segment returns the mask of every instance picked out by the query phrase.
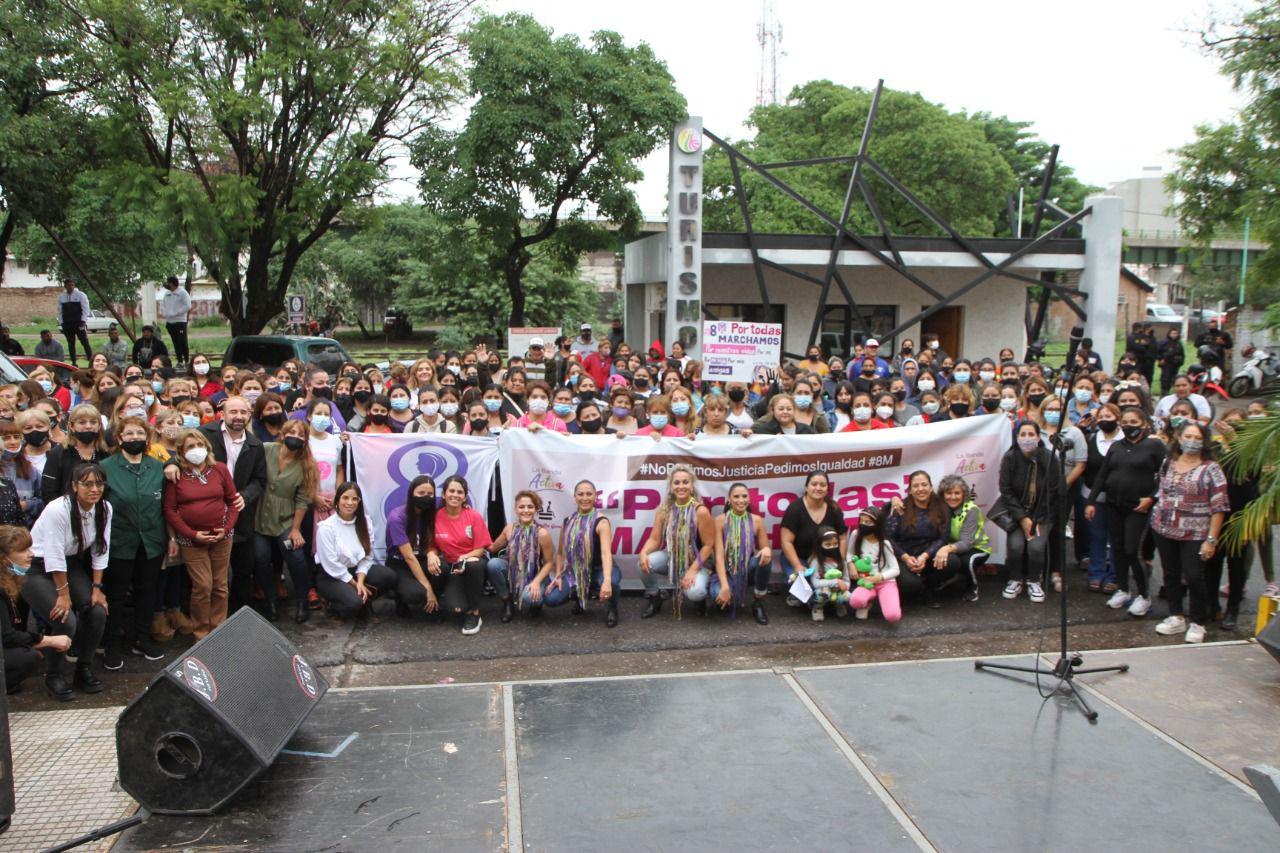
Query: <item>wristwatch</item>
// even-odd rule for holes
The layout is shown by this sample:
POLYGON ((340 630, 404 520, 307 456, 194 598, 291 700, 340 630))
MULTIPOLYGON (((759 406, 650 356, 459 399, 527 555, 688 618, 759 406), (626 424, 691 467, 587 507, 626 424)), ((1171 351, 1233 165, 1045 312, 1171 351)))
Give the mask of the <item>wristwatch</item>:
POLYGON ((1218 541, 1217 537, 1209 536, 1203 541, 1207 544, 1212 545, 1216 545, 1218 541))
POLYGON ((103 590, 104 588, 103 584, 99 582, 92 583, 92 588, 100 590, 103 590))

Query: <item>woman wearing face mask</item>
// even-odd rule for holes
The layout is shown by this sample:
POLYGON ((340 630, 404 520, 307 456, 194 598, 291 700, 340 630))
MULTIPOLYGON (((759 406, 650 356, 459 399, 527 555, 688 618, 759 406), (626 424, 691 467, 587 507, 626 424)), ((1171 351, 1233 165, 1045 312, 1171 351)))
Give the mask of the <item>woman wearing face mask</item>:
POLYGON ((1231 507, 1226 476, 1213 457, 1207 430, 1194 420, 1185 424, 1176 435, 1177 439, 1159 473, 1159 483, 1150 516, 1151 528, 1164 572, 1170 615, 1155 628, 1164 636, 1183 634, 1186 643, 1203 643, 1206 627, 1216 608, 1216 583, 1209 585, 1205 565, 1216 556, 1222 524, 1231 507), (1184 586, 1189 595, 1189 612, 1183 616, 1184 586))
POLYGON ((1071 423, 1083 429, 1087 429, 1092 427, 1094 416, 1100 404, 1097 398, 1097 386, 1089 375, 1080 375, 1074 382, 1066 408, 1066 413, 1071 423))
POLYGON ((693 396, 690 391, 682 386, 676 386, 668 396, 672 417, 672 425, 679 430, 681 435, 687 437, 694 435, 700 426, 701 422, 695 408, 693 396))
MULTIPOLYGON (((15 424, 9 428, 16 431, 19 440, 12 459, 6 458, 3 468, 4 474, 15 486, 26 525, 33 524, 44 508, 43 487, 43 477, 49 453, 53 446, 50 435, 50 421, 40 410, 31 410, 20 414, 15 424)), ((6 440, 5 457, 9 456, 11 451, 6 440)))
POLYGON ((1016 431, 1016 427, 1020 422, 1022 414, 1019 410, 1019 393, 1016 387, 1008 385, 1001 385, 997 405, 997 410, 1004 414, 1016 431))
POLYGON ((41 488, 42 498, 46 505, 66 492, 74 470, 79 464, 88 462, 97 463, 106 458, 108 451, 102 436, 102 419, 97 409, 91 405, 85 404, 71 410, 68 416, 69 435, 67 444, 50 448, 47 454, 41 488))
POLYGON ((343 376, 334 381, 333 388, 333 402, 349 428, 350 419, 354 413, 352 391, 354 382, 349 376, 343 376))
POLYGON ((1177 444, 1177 434, 1186 423, 1196 421, 1196 414, 1193 406, 1188 400, 1179 400, 1172 405, 1162 423, 1157 424, 1158 431, 1157 435, 1169 449, 1177 444))
POLYGON ((812 381, 805 379, 799 379, 794 384, 792 393, 795 404, 795 419, 798 424, 804 424, 810 426, 816 434, 825 434, 830 432, 830 422, 821 408, 821 399, 815 396, 815 391, 817 387, 812 381))
POLYGON ((671 409, 669 399, 665 396, 660 395, 647 398, 645 402, 645 409, 648 421, 647 425, 637 429, 634 434, 641 436, 650 436, 655 440, 665 437, 683 437, 684 433, 671 422, 671 409))
POLYGON ((942 397, 942 410, 931 420, 936 421, 946 421, 964 418, 972 414, 976 406, 976 400, 973 392, 968 383, 956 382, 948 386, 942 397))
POLYGON ((29 373, 27 378, 37 383, 45 396, 54 397, 65 410, 71 407, 71 393, 67 388, 57 381, 56 375, 46 365, 36 365, 29 373))
POLYGON ((1025 416, 1029 416, 1038 411, 1041 405, 1049 396, 1047 383, 1042 378, 1032 377, 1024 385, 1023 391, 1022 410, 1025 416))
POLYGON ((397 384, 390 388, 387 395, 389 410, 387 425, 396 433, 404 432, 407 426, 415 420, 416 415, 412 408, 410 391, 406 386, 397 384))
POLYGON ((1154 500, 1159 471, 1166 456, 1165 444, 1150 435, 1151 422, 1146 412, 1136 406, 1122 409, 1119 423, 1124 439, 1112 444, 1092 485, 1085 518, 1093 520, 1098 502, 1105 500, 1108 519, 1108 531, 1112 560, 1115 566, 1117 589, 1108 601, 1108 606, 1117 609, 1128 606, 1130 615, 1145 616, 1151 605, 1145 568, 1139 560, 1141 544, 1154 500), (1135 595, 1130 593, 1131 572, 1135 595))
MULTIPOLYGON (((34 558, 22 590, 22 597, 49 626, 49 632, 73 637, 72 648, 77 654, 73 686, 87 693, 99 693, 104 687, 92 671, 92 660, 105 626, 108 605, 103 590, 103 576, 109 560, 112 506, 103 499, 106 479, 101 467, 95 463, 78 464, 68 480, 68 494, 50 500, 31 531, 34 558)), ((47 653, 46 689, 62 702, 74 697, 62 674, 62 652, 47 653)))
POLYGON ((850 379, 856 391, 869 393, 873 382, 878 378, 878 366, 874 357, 868 356, 858 361, 858 373, 850 379))
MULTIPOLYGON (((288 421, 282 428, 280 441, 264 444, 267 474, 267 486, 257 504, 254 519, 254 552, 255 564, 252 579, 264 592, 260 613, 271 621, 278 618, 277 582, 281 565, 286 566, 293 584, 296 622, 306 622, 309 615, 307 599, 314 587, 312 572, 306 557, 306 540, 303 533, 305 517, 312 506, 319 480, 316 463, 311 453, 307 425, 301 421, 288 421)), ((252 600, 251 589, 248 595, 237 595, 240 600, 252 600)))
POLYGON ((442 604, 443 611, 461 620, 461 630, 464 635, 476 635, 482 627, 479 605, 486 570, 485 551, 492 543, 484 517, 469 505, 469 488, 463 477, 452 475, 443 484, 443 504, 435 515, 433 550, 439 554, 440 565, 438 573, 431 573, 428 566, 428 578, 442 604))
POLYGON ((839 357, 832 357, 828 362, 828 370, 821 380, 821 387, 823 396, 829 399, 834 399, 837 388, 840 382, 847 381, 844 363, 839 357))
POLYGON ((852 420, 852 409, 855 392, 852 384, 845 379, 836 384, 833 396, 833 407, 828 416, 831 432, 839 432, 844 430, 852 420))
POLYGON ((1080 496, 1076 511, 1077 519, 1084 519, 1088 530, 1088 581, 1091 591, 1113 594, 1117 589, 1115 570, 1109 552, 1109 529, 1108 508, 1104 498, 1092 502, 1092 487, 1113 444, 1124 437, 1119 425, 1122 409, 1117 405, 1109 403, 1101 405, 1095 413, 1095 431, 1086 438, 1087 453, 1086 468, 1080 482, 1080 496), (1090 502, 1095 507, 1092 518, 1087 517, 1086 510, 1090 502))
POLYGON ((569 433, 578 433, 578 427, 576 420, 576 406, 573 391, 565 387, 558 387, 553 392, 551 412, 564 423, 569 433))
POLYGON ((374 385, 370 379, 362 376, 352 381, 351 390, 350 417, 345 414, 348 432, 362 432, 368 423, 369 407, 375 395, 374 385))
POLYGON ((893 400, 893 420, 896 426, 904 426, 920 413, 917 407, 907 402, 907 398, 911 393, 908 381, 902 377, 894 377, 890 379, 889 392, 893 400))
POLYGON ((662 597, 657 575, 667 575, 673 583, 675 616, 680 619, 684 598, 697 603, 699 612, 704 612, 710 579, 713 572, 720 577, 722 600, 718 602, 722 607, 729 603, 731 591, 726 577, 720 574, 724 568, 715 566, 715 526, 710 513, 698 494, 696 477, 692 469, 682 463, 673 466, 667 480, 665 497, 655 516, 651 531, 639 553, 639 562, 647 603, 641 618, 649 618, 660 612, 662 597))
POLYGON ((402 618, 411 618, 418 609, 430 614, 439 612, 439 601, 428 575, 439 575, 441 571, 441 558, 434 546, 435 517, 437 512, 436 487, 435 480, 428 475, 419 475, 410 482, 408 499, 388 512, 386 524, 386 542, 387 566, 396 574, 396 611, 402 618))
POLYGON ((605 427, 607 431, 622 435, 628 435, 635 434, 640 428, 640 424, 634 414, 635 396, 626 386, 615 386, 610 396, 610 407, 605 427))
POLYGON ((110 671, 123 669, 126 649, 151 661, 162 659, 164 653, 151 639, 153 617, 161 584, 161 571, 166 557, 177 556, 178 548, 166 527, 163 510, 164 463, 146 454, 151 444, 150 429, 145 420, 135 416, 127 416, 118 423, 118 451, 102 462, 107 488, 105 498, 112 505, 111 545, 104 583, 108 609, 104 639, 104 668, 110 671), (132 598, 133 614, 131 624, 125 624, 126 600, 132 598))
POLYGON ((317 583, 322 595, 329 603, 330 613, 340 619, 355 619, 372 600, 381 595, 391 594, 395 590, 396 580, 393 570, 374 561, 369 522, 359 486, 352 480, 339 485, 335 500, 336 512, 317 526, 317 562, 321 570, 317 575, 317 583))
POLYGON ((195 384, 197 395, 208 399, 223 390, 221 382, 211 374, 211 364, 209 359, 205 354, 198 353, 191 357, 190 370, 190 379, 195 384))
POLYGON ((253 409, 252 428, 256 436, 264 443, 278 441, 283 426, 287 418, 284 399, 278 394, 269 391, 262 394, 254 404, 253 409))
POLYGON ((167 483, 164 492, 164 516, 179 546, 182 558, 187 567, 192 589, 190 607, 194 636, 200 640, 225 620, 227 614, 229 557, 232 543, 231 533, 238 517, 238 494, 231 474, 223 463, 215 461, 209 441, 200 430, 187 429, 182 433, 179 465, 181 472, 176 482, 167 483))
MULTIPOLYGON (((1002 459, 1000 473, 1000 497, 1017 527, 1008 534, 1008 565, 1010 577, 1002 596, 1007 599, 1016 599, 1026 589, 1031 603, 1041 603, 1046 599, 1043 587, 1051 529, 1063 514, 1063 487, 1051 451, 1044 446, 1038 421, 1026 421, 1018 427, 1015 446, 1009 449, 1002 459)), ((1055 400, 1045 402, 1045 407, 1061 403, 1055 400)))
POLYGON ((868 507, 861 510, 855 535, 850 542, 846 562, 852 569, 863 559, 870 564, 870 573, 858 572, 848 605, 858 619, 867 619, 872 601, 878 601, 885 620, 892 624, 901 620, 901 608, 896 579, 901 575, 900 567, 884 531, 887 513, 884 509, 868 507))
MULTIPOLYGON (((503 429, 515 426, 516 419, 501 413, 504 401, 502 387, 495 384, 491 384, 484 389, 480 403, 485 415, 483 425, 477 430, 477 418, 473 415, 469 417, 468 423, 464 428, 463 433, 481 435, 485 434, 494 435, 500 434, 503 429)), ((475 410, 473 405, 468 411, 475 410)))
MULTIPOLYGON (((455 433, 457 428, 454 422, 441 414, 441 402, 437 392, 432 386, 419 390, 419 415, 405 427, 404 432, 411 433, 431 433, 436 434, 455 433)), ((457 404, 455 400, 454 405, 455 415, 457 404)))
POLYGON ((42 653, 62 655, 71 647, 70 636, 56 634, 45 635, 38 626, 35 631, 28 631, 30 608, 20 594, 33 561, 31 533, 23 527, 14 525, 0 526, 0 628, 0 643, 3 647, 6 687, 10 695, 21 692, 21 683, 37 671, 42 653))
POLYGON ((978 387, 977 393, 979 406, 978 414, 993 414, 1000 411, 1001 386, 994 382, 982 382, 978 387))
MULTIPOLYGON (((330 404, 327 400, 316 398, 308 405, 305 420, 309 427, 308 443, 317 468, 318 478, 311 511, 312 519, 311 523, 304 521, 303 532, 314 536, 314 528, 333 512, 333 499, 338 487, 345 481, 344 448, 340 438, 330 433, 330 404)), ((308 600, 311 609, 320 609, 321 603, 313 591, 308 600)))
MULTIPOLYGON (((1088 456, 1086 441, 1080 428, 1064 422, 1065 404, 1058 398, 1052 397, 1043 401, 1039 411, 1033 414, 1032 419, 1039 427, 1043 446, 1052 450, 1054 437, 1060 435, 1065 449, 1063 471, 1069 499, 1055 506, 1061 512, 1053 520, 1049 550, 1051 581, 1055 591, 1061 592, 1063 567, 1058 560, 1058 537, 1064 536, 1068 511, 1080 498, 1088 456)), ((1088 554, 1088 530, 1084 521, 1082 504, 1073 542, 1077 563, 1088 554)))
POLYGON ((941 395, 933 391, 924 391, 917 397, 920 409, 920 414, 910 419, 907 425, 914 426, 933 422, 941 411, 942 401, 941 395))
POLYGON ((876 394, 873 398, 874 410, 871 422, 872 428, 876 429, 893 428, 897 426, 894 416, 895 412, 894 407, 896 400, 891 392, 886 391, 876 394))
POLYGON ((976 377, 977 382, 982 383, 991 383, 996 381, 998 377, 997 367, 995 362, 990 359, 983 359, 978 366, 976 377))
POLYGON ((600 404, 594 401, 585 401, 579 403, 574 413, 574 418, 569 427, 569 431, 573 434, 594 435, 613 434, 612 430, 606 428, 604 415, 601 409, 600 404))
POLYGON ((958 359, 955 362, 951 372, 951 377, 953 384, 968 385, 976 379, 972 364, 966 359, 958 359))
POLYGON ((116 435, 120 421, 126 417, 136 417, 147 421, 148 415, 144 394, 132 387, 125 387, 117 398, 112 407, 108 426, 104 432, 104 439, 110 448, 114 448, 117 442, 116 435))
POLYGON ((527 412, 516 420, 514 427, 535 431, 546 429, 561 433, 567 433, 567 427, 563 421, 550 411, 551 389, 545 382, 538 381, 529 385, 526 395, 527 412))
MULTIPOLYGON (((442 389, 437 393, 440 405, 439 410, 442 420, 453 425, 453 433, 461 433, 465 420, 464 405, 458 393, 452 389, 442 389)), ((478 397, 478 393, 473 389, 473 393, 478 397)))
POLYGON ((391 400, 385 395, 375 395, 370 403, 368 416, 361 432, 365 434, 390 434, 395 432, 389 422, 391 400))
POLYGON ((915 380, 910 394, 908 398, 908 402, 920 408, 922 396, 926 393, 935 392, 940 396, 943 386, 935 372, 931 369, 922 367, 915 380))

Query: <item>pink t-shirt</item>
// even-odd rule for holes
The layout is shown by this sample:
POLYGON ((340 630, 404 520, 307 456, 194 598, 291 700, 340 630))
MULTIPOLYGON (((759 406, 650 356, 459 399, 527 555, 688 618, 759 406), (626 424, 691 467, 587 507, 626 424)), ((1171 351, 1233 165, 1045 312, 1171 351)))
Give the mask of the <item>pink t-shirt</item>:
POLYGON ((451 518, 443 507, 436 513, 435 524, 435 543, 447 563, 457 562, 461 555, 478 548, 487 548, 492 542, 485 520, 479 512, 469 507, 464 507, 456 518, 451 518))
MULTIPOLYGON (((543 428, 561 433, 568 433, 567 425, 557 416, 550 413, 545 414, 541 425, 543 428)), ((527 428, 532 422, 530 415, 527 413, 517 419, 514 425, 518 428, 527 428)))

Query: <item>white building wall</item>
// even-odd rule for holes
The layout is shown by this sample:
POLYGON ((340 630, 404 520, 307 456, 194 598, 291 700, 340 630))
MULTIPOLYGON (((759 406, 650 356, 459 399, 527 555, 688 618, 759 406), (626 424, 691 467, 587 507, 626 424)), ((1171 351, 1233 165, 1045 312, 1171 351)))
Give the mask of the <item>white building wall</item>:
MULTIPOLYGON (((962 308, 961 353, 971 357, 995 357, 1001 347, 1010 346, 1020 355, 1026 347, 1025 316, 1026 284, 1000 276, 983 283, 952 304, 962 308)), ((897 305, 897 321, 901 323, 935 301, 931 296, 890 269, 864 268, 842 268, 841 274, 859 305, 897 305)), ((772 304, 785 305, 784 349, 803 354, 818 306, 820 288, 775 270, 764 270, 772 304)), ((704 266, 704 302, 708 304, 724 303, 761 304, 755 273, 750 266, 709 266, 704 266)), ((943 294, 950 294, 972 280, 980 270, 916 270, 916 274, 943 294)), ((838 287, 833 284, 826 304, 843 305, 845 301, 838 287)), ((920 330, 918 324, 902 333, 920 345, 920 330)), ((820 279, 824 271, 820 268, 798 268, 820 279)))

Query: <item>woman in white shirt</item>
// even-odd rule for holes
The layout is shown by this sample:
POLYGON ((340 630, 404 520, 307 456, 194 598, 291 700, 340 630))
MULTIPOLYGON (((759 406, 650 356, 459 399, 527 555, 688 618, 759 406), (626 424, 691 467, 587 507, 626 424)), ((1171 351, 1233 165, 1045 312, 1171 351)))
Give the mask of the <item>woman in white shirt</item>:
MULTIPOLYGON (((105 471, 96 463, 80 463, 72 472, 67 494, 49 502, 31 530, 34 558, 21 594, 33 611, 49 623, 48 634, 61 634, 72 637, 76 660, 73 686, 86 693, 100 693, 105 685, 92 672, 93 655, 103 636, 108 605, 101 580, 107 566, 110 542, 111 506, 103 497, 106 481, 105 471)), ((64 652, 47 651, 46 688, 55 699, 68 702, 74 696, 62 673, 64 652)))
POLYGON ((373 561, 369 524, 363 508, 361 491, 355 481, 346 481, 338 487, 334 500, 335 514, 325 519, 316 527, 316 559, 322 571, 317 576, 317 586, 320 593, 329 603, 331 613, 342 618, 354 618, 374 597, 395 592, 396 578, 392 570, 373 561))

